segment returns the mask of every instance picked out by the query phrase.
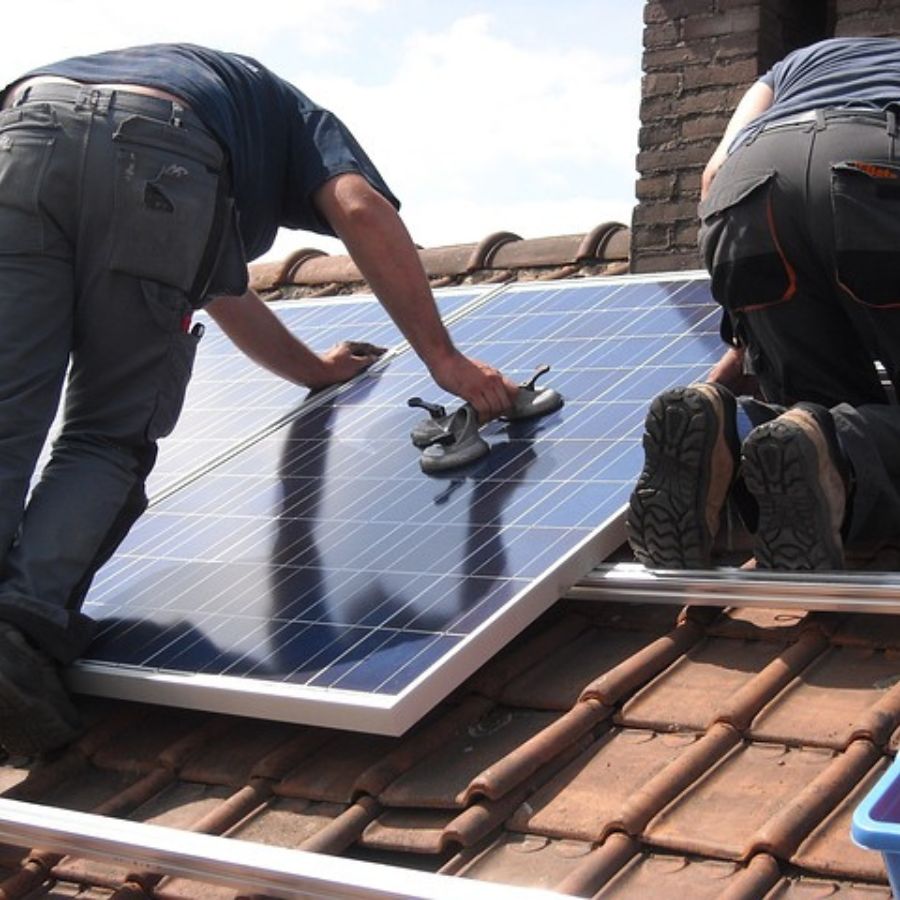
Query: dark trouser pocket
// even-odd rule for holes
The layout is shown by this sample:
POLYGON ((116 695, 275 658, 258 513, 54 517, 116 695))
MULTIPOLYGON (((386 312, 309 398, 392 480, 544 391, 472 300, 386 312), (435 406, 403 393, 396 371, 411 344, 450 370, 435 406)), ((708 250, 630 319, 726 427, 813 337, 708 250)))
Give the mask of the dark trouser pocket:
POLYGON ((856 301, 871 307, 900 307, 900 165, 879 161, 845 161, 832 166, 831 193, 834 227, 836 277, 841 287, 856 301))
POLYGON ((711 289, 716 300, 731 313, 755 310, 789 300, 796 290, 796 275, 783 254, 775 227, 772 194, 775 177, 774 171, 733 173, 723 168, 714 181, 709 195, 699 206, 701 225, 698 239, 705 264, 711 276, 711 289))
POLYGON ((197 348, 202 335, 202 328, 196 326, 189 331, 191 308, 184 294, 177 290, 145 279, 141 284, 145 301, 156 323, 164 334, 160 339, 165 340, 165 349, 159 356, 155 403, 146 428, 146 439, 152 443, 170 434, 176 425, 184 403, 185 395, 192 371, 197 348))
POLYGON ((45 174, 55 143, 54 132, 59 128, 50 108, 42 104, 22 109, 13 109, 0 113, 0 253, 22 253, 39 252, 44 249, 43 224, 40 215, 40 198, 45 174))
POLYGON ((110 264, 112 270, 163 283, 189 293, 197 280, 210 238, 215 215, 219 178, 216 156, 217 145, 202 134, 185 135, 179 128, 136 116, 122 123, 115 137, 117 144, 114 221, 111 230, 113 237, 110 264))

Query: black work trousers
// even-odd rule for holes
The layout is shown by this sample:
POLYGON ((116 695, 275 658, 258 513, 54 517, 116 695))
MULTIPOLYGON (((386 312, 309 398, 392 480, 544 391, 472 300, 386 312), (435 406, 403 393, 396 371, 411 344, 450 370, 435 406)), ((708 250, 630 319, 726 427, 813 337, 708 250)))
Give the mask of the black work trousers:
POLYGON ((856 476, 846 530, 846 548, 867 552, 885 544, 900 545, 900 409, 891 397, 900 390, 900 162, 897 158, 897 125, 894 113, 875 114, 825 109, 797 119, 772 124, 727 157, 701 206, 700 247, 712 280, 712 293, 726 311, 726 324, 747 351, 765 398, 778 408, 806 400, 828 406, 856 476), (875 361, 881 364, 893 389, 885 390, 875 361))
POLYGON ((157 440, 171 431, 179 414, 199 335, 190 329, 190 317, 215 227, 223 152, 193 114, 174 103, 129 92, 97 90, 73 85, 42 85, 15 106, 0 112, 0 619, 14 623, 57 660, 68 662, 84 651, 94 629, 80 608, 91 579, 147 505, 143 484, 155 461, 157 440), (29 496, 29 483, 66 383, 63 419, 48 462, 29 496))

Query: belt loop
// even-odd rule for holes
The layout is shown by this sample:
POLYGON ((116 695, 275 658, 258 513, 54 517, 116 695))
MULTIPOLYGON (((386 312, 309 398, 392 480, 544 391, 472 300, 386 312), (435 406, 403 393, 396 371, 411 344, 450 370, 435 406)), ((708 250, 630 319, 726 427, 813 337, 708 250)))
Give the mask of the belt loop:
POLYGON ((86 85, 79 89, 75 99, 75 109, 78 110, 85 108, 89 108, 101 114, 105 114, 109 109, 112 97, 112 93, 99 90, 86 85))
POLYGON ((173 101, 171 111, 170 124, 175 127, 179 128, 183 125, 182 117, 184 113, 184 107, 178 103, 173 101))
POLYGON ((815 127, 816 131, 823 131, 826 127, 826 118, 824 109, 820 108, 815 110, 815 127))
POLYGON ((888 108, 885 115, 886 121, 886 130, 888 135, 893 138, 897 136, 897 114, 895 108, 888 108))
POLYGON ((31 91, 31 87, 32 86, 28 85, 21 91, 15 99, 12 105, 13 107, 17 107, 22 105, 26 102, 31 91))

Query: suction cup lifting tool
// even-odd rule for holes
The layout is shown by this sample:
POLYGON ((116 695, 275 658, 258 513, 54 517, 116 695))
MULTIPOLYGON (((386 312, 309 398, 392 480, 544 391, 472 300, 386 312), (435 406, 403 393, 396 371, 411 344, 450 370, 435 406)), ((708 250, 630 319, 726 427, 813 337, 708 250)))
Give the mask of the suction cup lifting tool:
POLYGON ((513 405, 500 417, 508 421, 514 421, 532 418, 546 415, 555 411, 563 406, 564 400, 559 392, 551 388, 536 388, 536 382, 540 377, 550 371, 550 365, 540 365, 530 379, 520 385, 513 405))
POLYGON ((442 405, 428 402, 418 397, 412 397, 407 402, 409 407, 426 409, 430 417, 419 422, 410 433, 411 440, 415 447, 423 448, 429 445, 438 436, 446 432, 452 417, 442 405))
POLYGON ((465 404, 451 414, 437 417, 427 422, 431 424, 441 419, 448 419, 446 426, 433 435, 423 450, 420 460, 421 469, 427 473, 434 473, 450 470, 472 463, 488 453, 489 447, 479 433, 478 415, 470 404, 465 404))

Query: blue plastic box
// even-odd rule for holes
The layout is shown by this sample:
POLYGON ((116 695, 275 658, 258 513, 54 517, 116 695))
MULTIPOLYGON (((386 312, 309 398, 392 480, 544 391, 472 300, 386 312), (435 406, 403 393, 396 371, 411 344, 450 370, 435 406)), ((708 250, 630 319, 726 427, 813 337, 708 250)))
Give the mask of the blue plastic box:
POLYGON ((882 852, 894 897, 900 897, 900 755, 872 788, 854 812, 851 831, 853 839, 862 847, 882 852))

